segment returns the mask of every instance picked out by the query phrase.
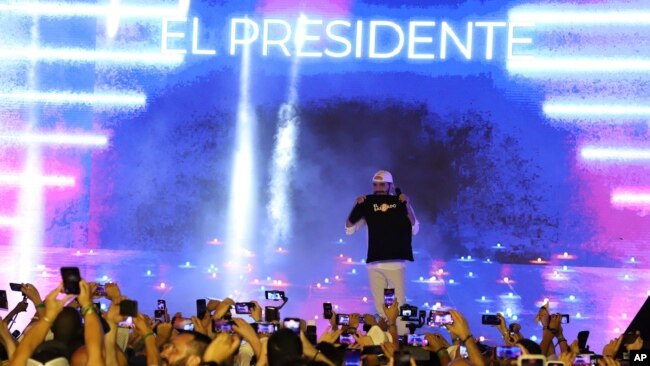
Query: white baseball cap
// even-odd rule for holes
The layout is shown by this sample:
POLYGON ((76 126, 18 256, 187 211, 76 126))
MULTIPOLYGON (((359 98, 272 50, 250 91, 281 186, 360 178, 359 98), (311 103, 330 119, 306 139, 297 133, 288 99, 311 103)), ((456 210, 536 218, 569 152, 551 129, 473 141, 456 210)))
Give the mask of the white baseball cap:
POLYGON ((393 184, 393 178, 391 173, 387 171, 383 170, 379 170, 381 171, 376 172, 373 177, 372 182, 377 182, 381 183, 382 182, 389 183, 393 184))

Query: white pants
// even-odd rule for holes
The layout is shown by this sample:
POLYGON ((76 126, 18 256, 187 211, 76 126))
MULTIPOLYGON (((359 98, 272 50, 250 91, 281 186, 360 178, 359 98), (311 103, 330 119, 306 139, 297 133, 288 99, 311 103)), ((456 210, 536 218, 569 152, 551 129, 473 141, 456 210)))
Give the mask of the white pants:
MULTIPOLYGON (((370 286, 377 315, 385 316, 383 308, 384 304, 384 288, 395 288, 395 298, 401 307, 406 303, 405 288, 405 265, 403 261, 391 261, 385 262, 371 263, 367 265, 370 286)), ((408 331, 404 322, 400 320, 397 321, 398 334, 406 334, 408 331)))

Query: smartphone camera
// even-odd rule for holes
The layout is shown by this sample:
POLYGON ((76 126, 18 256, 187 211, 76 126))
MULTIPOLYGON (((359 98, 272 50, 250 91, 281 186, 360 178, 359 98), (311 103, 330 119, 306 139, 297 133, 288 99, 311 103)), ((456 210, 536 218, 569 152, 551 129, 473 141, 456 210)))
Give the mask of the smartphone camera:
POLYGON ((324 319, 331 319, 333 315, 332 303, 323 303, 323 315, 324 319))
POLYGON ((219 319, 213 321, 213 330, 218 333, 224 332, 228 333, 232 333, 233 332, 233 328, 232 327, 234 323, 230 320, 223 320, 219 319))
POLYGON ((436 327, 443 327, 447 325, 453 324, 453 319, 450 313, 445 311, 431 311, 429 317, 429 326, 436 327))
POLYGON ((273 324, 274 323, 262 322, 258 322, 260 323, 256 323, 256 330, 257 334, 270 334, 274 333, 277 329, 277 325, 273 324))
POLYGON ((418 308, 407 304, 403 304, 405 305, 400 306, 400 316, 403 318, 409 318, 417 316, 418 312, 418 308))
POLYGON ((407 344, 414 347, 423 347, 428 345, 428 343, 425 337, 425 335, 413 334, 408 334, 407 337, 407 344))
POLYGON ((78 295, 80 292, 80 288, 79 283, 81 280, 79 269, 78 267, 62 267, 60 270, 63 283, 63 289, 64 293, 78 295))
POLYGON ((394 289, 386 288, 388 289, 384 289, 384 304, 388 307, 392 306, 395 302, 395 289, 394 289))
POLYGON ((355 343, 355 339, 354 336, 355 335, 342 333, 339 337, 338 343, 342 345, 351 345, 355 343))
POLYGON ((282 291, 274 290, 268 290, 266 291, 265 292, 265 296, 267 300, 280 301, 284 299, 286 294, 282 291))
POLYGON ((516 360, 520 355, 521 357, 522 352, 521 348, 514 346, 498 346, 495 353, 497 359, 512 360, 516 360))
POLYGON ((189 318, 175 317, 173 323, 173 328, 178 331, 194 331, 194 325, 191 318, 189 318))
POLYGON ((485 325, 500 325, 501 322, 499 317, 497 315, 485 314, 483 315, 482 316, 482 324, 485 325))
POLYGON ((284 328, 292 330, 295 333, 299 335, 300 333, 300 323, 301 325, 300 319, 296 318, 286 318, 283 323, 284 324, 284 328))
POLYGON ((336 324, 340 326, 344 325, 346 326, 350 324, 350 315, 348 314, 337 314, 336 317, 336 324))
POLYGON ((235 303, 235 308, 236 314, 251 314, 252 310, 255 306, 253 302, 249 302, 245 303, 235 303))

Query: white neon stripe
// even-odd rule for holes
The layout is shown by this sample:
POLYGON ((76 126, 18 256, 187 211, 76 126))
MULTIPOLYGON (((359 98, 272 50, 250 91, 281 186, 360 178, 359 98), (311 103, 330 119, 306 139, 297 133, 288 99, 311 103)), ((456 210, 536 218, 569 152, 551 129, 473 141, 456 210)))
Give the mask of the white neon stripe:
POLYGON ((637 117, 646 116, 650 116, 650 107, 639 105, 626 105, 604 104, 585 104, 557 103, 544 103, 543 110, 546 115, 553 116, 591 116, 614 117, 629 117, 633 116, 637 117))
POLYGON ((588 160, 650 160, 650 149, 619 148, 609 148, 587 147, 581 148, 581 158, 588 160))
POLYGON ((558 24, 581 25, 623 24, 650 24, 650 12, 646 9, 642 10, 610 11, 599 11, 595 9, 580 11, 559 10, 551 11, 514 11, 509 14, 509 21, 524 22, 532 22, 538 24, 558 24))
POLYGON ((602 58, 536 58, 528 60, 509 60, 506 68, 510 71, 536 71, 569 73, 602 72, 646 72, 650 71, 650 59, 611 59, 602 58))
POLYGON ((108 145, 108 137, 101 135, 66 134, 56 133, 49 134, 45 133, 38 134, 32 133, 20 133, 18 134, 0 134, 0 142, 4 142, 26 144, 64 145, 80 146, 101 147, 108 145))
POLYGON ((20 186, 26 184, 36 184, 44 186, 61 187, 71 187, 75 185, 75 181, 74 177, 53 175, 54 176, 35 176, 27 175, 5 174, 0 174, 0 185, 20 186))
POLYGON ((20 218, 12 217, 0 216, 0 227, 15 227, 19 226, 19 225, 22 220, 18 219, 20 218))
POLYGON ((71 104, 81 104, 97 106, 114 106, 137 107, 146 105, 146 96, 143 94, 137 94, 133 93, 127 94, 113 94, 91 93, 47 92, 39 92, 29 91, 27 92, 5 93, 0 93, 0 103, 7 101, 10 102, 31 102, 62 105, 71 104))
POLYGON ((164 65, 176 65, 181 64, 184 60, 184 55, 180 54, 163 54, 159 52, 135 52, 113 51, 100 51, 69 48, 53 49, 45 49, 18 48, 16 49, 0 49, 0 59, 21 59, 34 60, 57 61, 94 62, 99 61, 114 64, 141 64, 164 65))
POLYGON ((0 12, 10 12, 32 16, 71 17, 113 17, 126 18, 149 19, 160 19, 163 17, 172 17, 186 14, 189 4, 188 0, 182 0, 178 6, 169 6, 165 7, 155 6, 136 6, 122 5, 118 7, 109 5, 98 5, 64 2, 29 2, 14 4, 0 4, 0 12))
POLYGON ((611 197, 611 202, 614 204, 625 205, 629 205, 650 204, 650 192, 643 193, 631 192, 614 192, 611 197))

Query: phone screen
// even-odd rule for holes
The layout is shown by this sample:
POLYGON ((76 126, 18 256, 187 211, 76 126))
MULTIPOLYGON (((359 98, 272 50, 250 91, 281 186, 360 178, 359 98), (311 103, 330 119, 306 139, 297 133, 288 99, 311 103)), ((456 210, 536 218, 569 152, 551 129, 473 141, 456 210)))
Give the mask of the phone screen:
POLYGON ((591 355, 589 354, 580 354, 578 355, 577 355, 574 361, 573 365, 591 365, 591 355))
POLYGON ((292 330, 295 334, 300 334, 300 319, 292 318, 288 318, 284 320, 284 328, 286 328, 292 330))
POLYGON ((194 329, 194 325, 192 321, 192 319, 188 318, 176 317, 174 320, 173 324, 173 328, 179 331, 193 331, 194 329))
POLYGON ((324 319, 331 319, 333 315, 332 304, 330 303, 323 303, 323 313, 324 319))
POLYGON ((271 334, 275 332, 276 330, 276 325, 272 323, 265 323, 259 322, 261 323, 257 323, 257 333, 260 334, 271 334))
POLYGON ((249 303, 235 303, 235 308, 236 314, 251 314, 251 304, 249 303))
POLYGON ((514 346, 498 346, 496 349, 496 356, 498 359, 502 359, 515 360, 522 354, 522 350, 518 347, 514 346))
POLYGON ((60 269, 64 288, 63 289, 64 293, 68 294, 72 294, 79 295, 80 291, 79 283, 81 279, 79 269, 78 267, 63 267, 60 269))
POLYGON ((0 290, 0 309, 8 310, 8 301, 7 294, 5 290, 0 290))
POLYGON ((162 299, 158 299, 157 302, 157 310, 167 310, 166 301, 162 299))
POLYGON ((284 292, 282 291, 273 290, 271 291, 265 291, 266 299, 268 300, 279 301, 283 299, 284 297, 284 292))
POLYGON ((348 314, 337 314, 336 321, 338 326, 339 325, 349 325, 350 317, 350 315, 348 314))
POLYGON ((395 302, 395 291, 394 289, 390 289, 386 288, 388 289, 384 289, 384 304, 388 307, 392 306, 395 302))
POLYGON ((197 313, 197 317, 198 319, 202 319, 204 318, 207 311, 207 303, 205 299, 197 299, 196 302, 197 313))
POLYGON ((453 319, 450 313, 445 311, 431 311, 429 319, 429 325, 432 326, 439 327, 443 327, 444 325, 453 324, 453 319))
POLYGON ((124 300, 120 302, 120 315, 125 316, 133 317, 137 316, 138 312, 138 304, 136 301, 130 300, 124 300))
POLYGON ((353 335, 351 334, 341 334, 339 338, 339 344, 344 345, 351 345, 355 343, 355 339, 353 335))
POLYGON ((97 297, 105 297, 106 295, 105 284, 98 284, 98 285, 93 295, 97 297))
POLYGON ((425 337, 425 335, 412 334, 408 334, 407 337, 407 344, 411 346, 418 347, 422 347, 427 346, 428 343, 425 337))
POLYGON ((220 320, 215 320, 213 323, 213 328, 215 332, 225 332, 232 333, 233 331, 232 325, 233 325, 232 321, 224 320, 218 319, 220 320))
POLYGON ((22 292, 22 284, 18 283, 10 283, 10 288, 12 291, 21 292, 22 292))
POLYGON ((345 358, 344 365, 347 366, 361 366, 361 354, 360 350, 353 350, 349 349, 345 351, 345 358))

